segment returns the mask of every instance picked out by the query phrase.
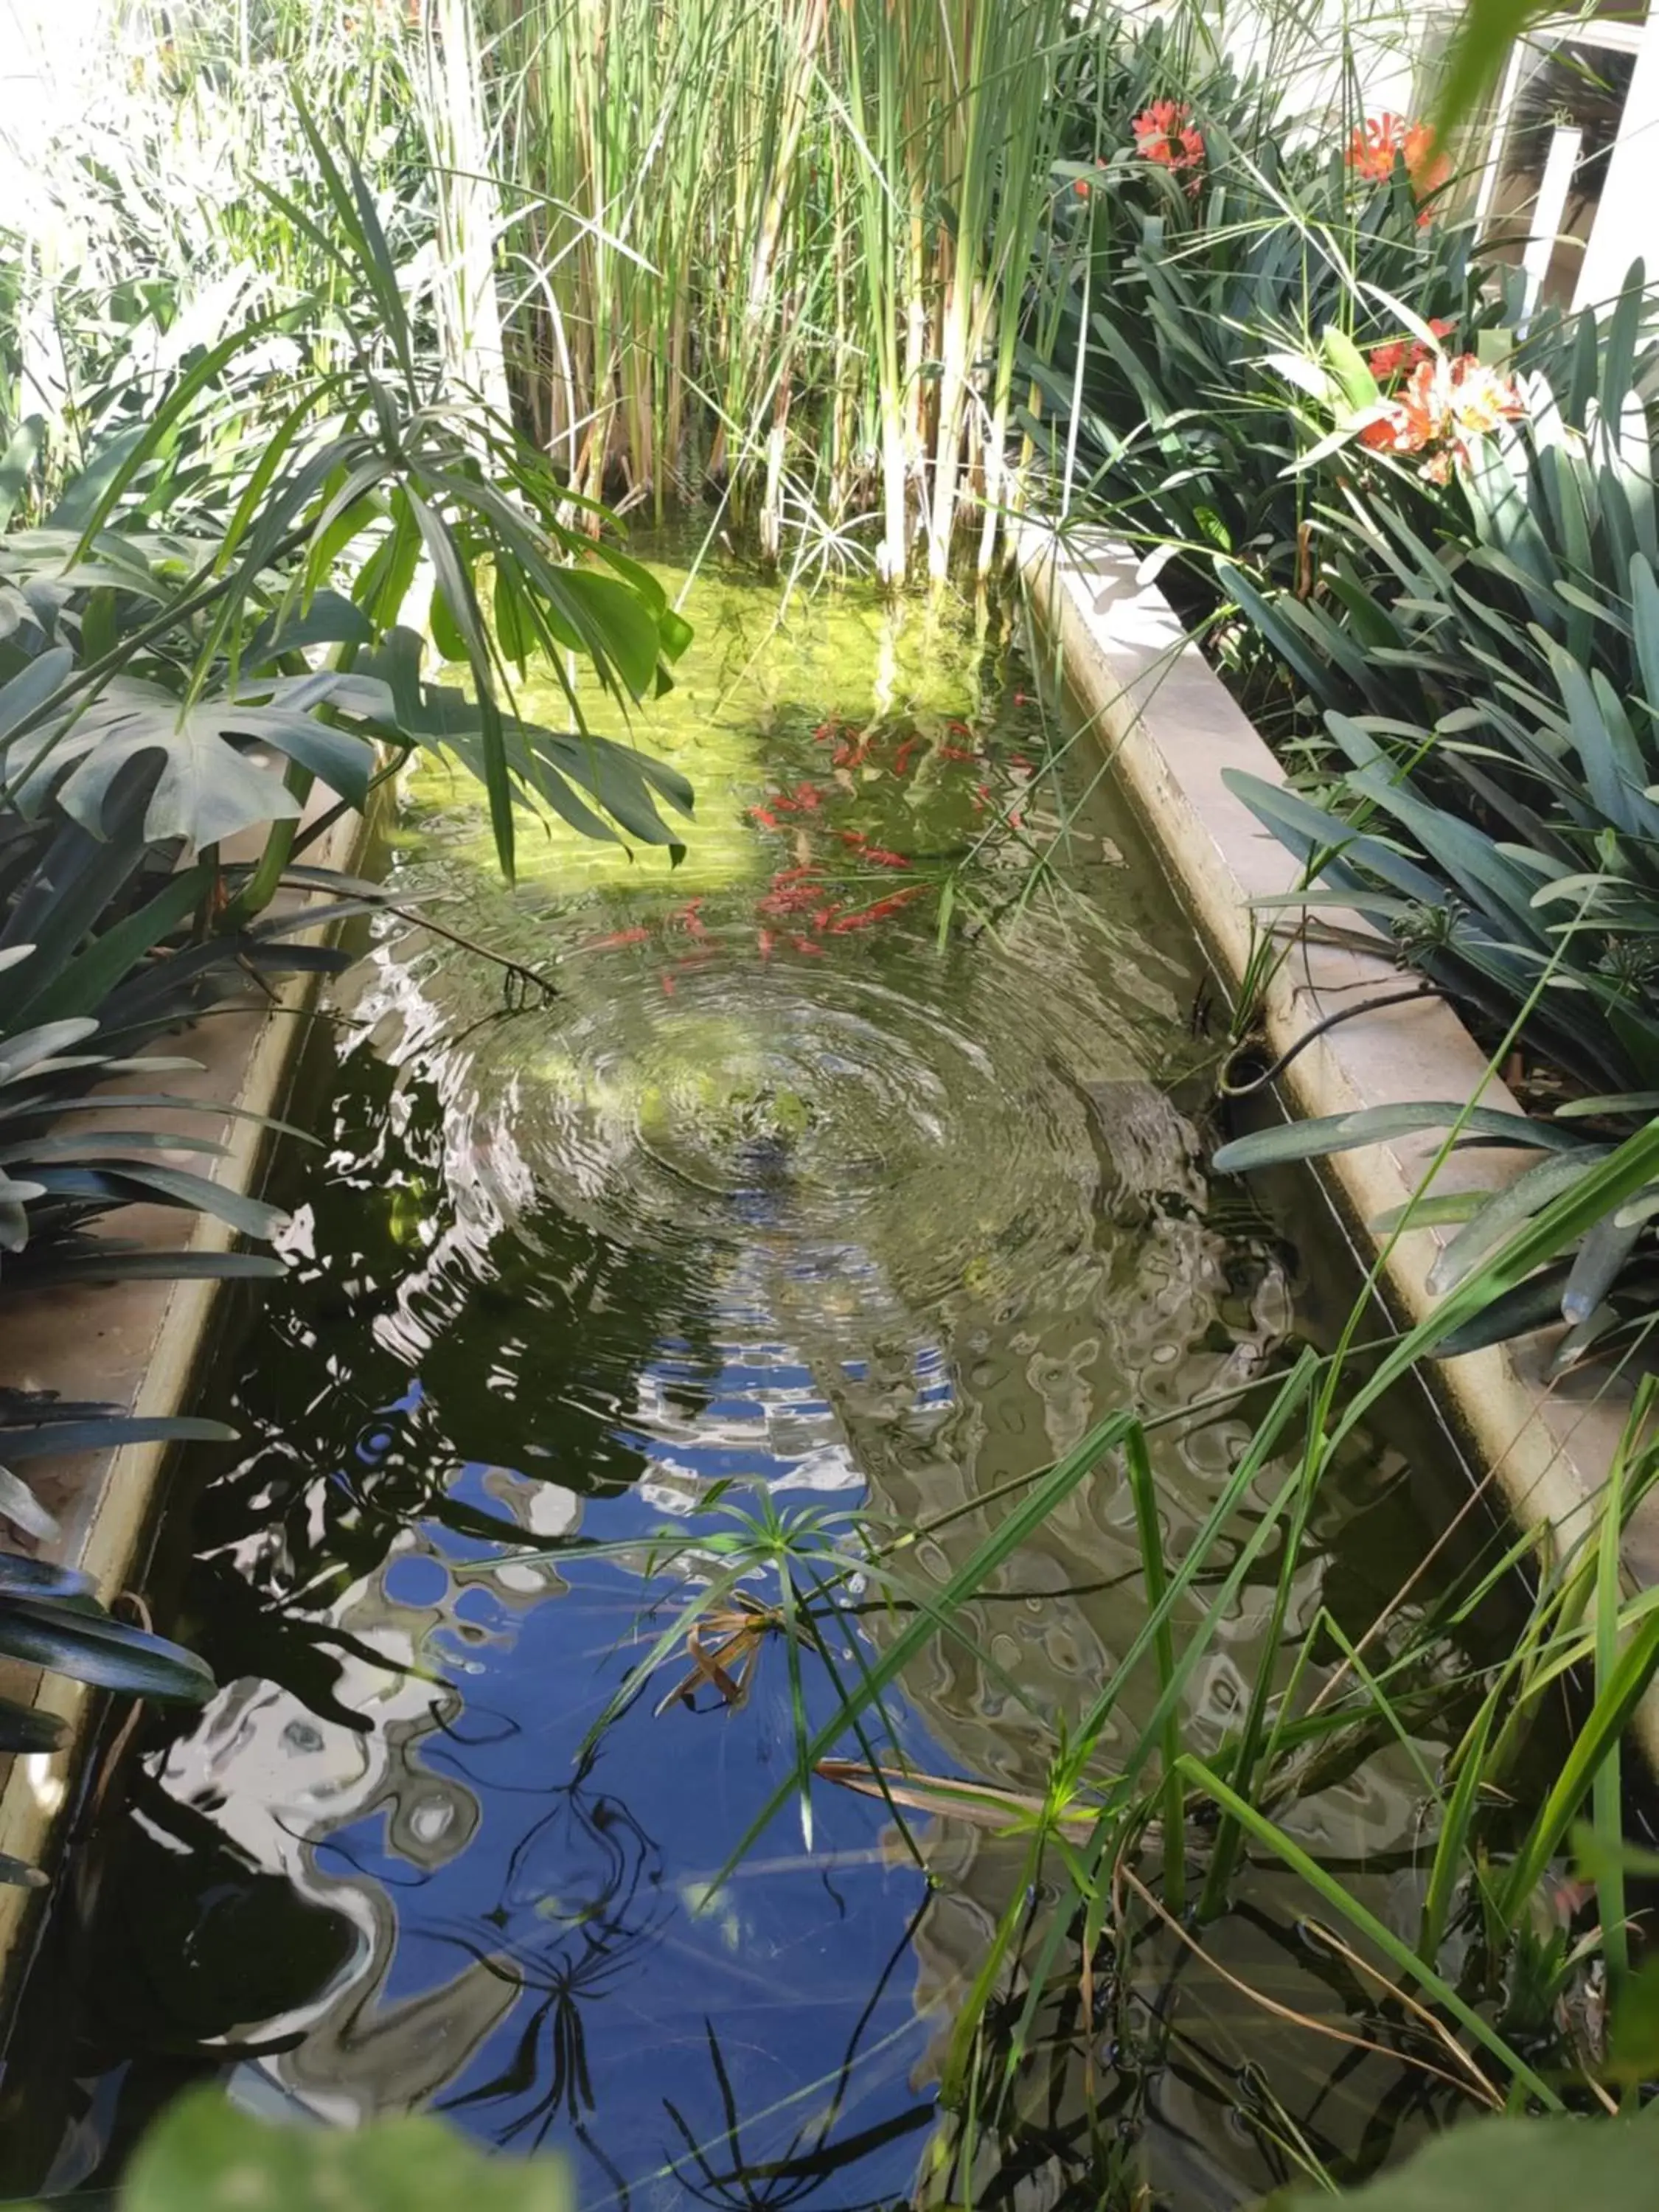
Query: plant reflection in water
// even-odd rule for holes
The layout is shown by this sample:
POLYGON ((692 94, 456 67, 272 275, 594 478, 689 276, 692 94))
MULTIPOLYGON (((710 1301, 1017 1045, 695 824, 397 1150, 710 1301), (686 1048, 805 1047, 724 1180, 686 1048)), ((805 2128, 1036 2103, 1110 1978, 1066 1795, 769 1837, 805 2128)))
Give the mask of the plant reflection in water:
MULTIPOLYGON (((471 796, 426 792, 396 879, 401 896, 464 902, 463 931, 560 983, 505 1019, 491 963, 399 921, 376 941, 323 1075, 322 1162, 290 1162, 292 1275, 265 1303, 218 1395, 245 1440, 196 1498, 178 1632, 208 1653, 223 1688, 197 1725, 151 1734, 125 1824, 40 1986, 88 1996, 40 2027, 5 2087, 18 2192, 60 2193, 109 2178, 149 2109, 191 2073, 228 2073, 238 2096, 335 2121, 431 2105, 502 2147, 563 2146, 584 2207, 895 2205, 921 2186, 948 2030, 1024 1861, 1024 1839, 912 1811, 907 1850, 885 1798, 816 1778, 802 1753, 852 1681, 914 1621, 879 1547, 908 1540, 912 1577, 945 1582, 1026 1485, 1115 1407, 1218 1408, 1153 1444, 1172 1557, 1211 1510, 1249 1427, 1219 1403, 1229 1387, 1280 1366, 1294 1328, 1283 1249, 1261 1217, 1211 1221, 1196 1132, 1170 1095, 1193 1065, 1194 959, 1150 883, 1122 865, 1119 825, 1078 811, 1048 771, 1040 713, 996 650, 872 606, 850 644, 833 607, 773 641, 773 599, 732 586, 732 635, 703 610, 675 707, 702 816, 680 873, 554 846, 553 882, 499 885, 471 796), (963 879, 1000 929, 940 933, 934 855, 967 849, 1006 796, 1023 826, 963 879), (1063 860, 1077 896, 1024 897, 1030 839, 1063 860), (790 1794, 727 1882, 715 1878, 778 1790, 790 1794), (135 1901, 159 1864, 177 1895, 151 1926, 135 1901)), ((1140 1618, 1136 1522, 1121 1480, 1081 1483, 966 1610, 835 1748, 863 1769, 985 1784, 1015 1807, 1045 1790, 1054 1723, 1108 1682, 1140 1618)), ((1061 2202, 1102 2172, 1098 2124, 1146 2127, 1206 2206, 1272 2179, 1274 2126, 1241 2140, 1236 2096, 1187 2057, 1194 2017, 1101 1972, 1091 1997, 1057 1979, 996 2186, 1061 2202)), ((1356 1574, 1394 1589, 1417 1533, 1392 1510, 1399 1457, 1367 1446, 1310 1553, 1309 1590, 1356 1574)), ((1385 1756, 1334 1810, 1376 1853, 1409 1844, 1413 1803, 1385 1756)), ((1194 1727, 1223 1726, 1262 1626, 1254 1584, 1194 1692, 1194 1727)), ((1300 2125, 1317 2126, 1323 2078, 1309 2075, 1300 2125)))

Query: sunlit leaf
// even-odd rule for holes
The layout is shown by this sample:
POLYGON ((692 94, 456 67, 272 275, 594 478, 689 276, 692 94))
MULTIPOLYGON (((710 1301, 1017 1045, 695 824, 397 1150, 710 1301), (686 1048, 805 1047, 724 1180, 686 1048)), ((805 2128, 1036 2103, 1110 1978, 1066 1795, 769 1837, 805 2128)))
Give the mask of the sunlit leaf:
POLYGON ((1505 2212, 1557 2212, 1564 2203, 1594 2204, 1607 2212, 1637 2212, 1650 2202, 1658 2128, 1649 2107, 1648 2115, 1613 2119, 1486 2118, 1468 2119, 1435 2136, 1384 2176, 1334 2198, 1324 2189, 1297 2189, 1278 2199, 1285 2212, 1322 2212, 1334 2203, 1350 2204, 1355 2212, 1482 2212, 1500 2205, 1505 2212))
POLYGON ((215 2091, 182 2098, 155 2126, 131 2157, 120 2197, 120 2212, 450 2212, 465 2204, 473 2212, 574 2212, 564 2162, 544 2156, 532 2160, 478 2148, 434 2118, 378 2119, 356 2129, 273 2124, 233 2106, 215 2091))

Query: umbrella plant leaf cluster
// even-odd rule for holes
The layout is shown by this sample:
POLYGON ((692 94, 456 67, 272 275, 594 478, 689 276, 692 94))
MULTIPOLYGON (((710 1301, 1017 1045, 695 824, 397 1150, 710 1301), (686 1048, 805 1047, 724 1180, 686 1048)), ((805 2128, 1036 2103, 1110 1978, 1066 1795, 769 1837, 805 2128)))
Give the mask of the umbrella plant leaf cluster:
MULTIPOLYGON (((213 1172, 233 1108, 173 1090, 179 1033, 211 1010, 261 1004, 277 979, 337 971, 352 957, 316 934, 373 902, 356 884, 303 863, 322 827, 355 810, 418 747, 450 751, 486 783, 500 862, 510 873, 520 820, 544 805, 592 835, 670 847, 693 796, 681 776, 584 726, 574 662, 630 709, 663 689, 690 632, 653 575, 591 526, 575 528, 562 488, 513 425, 446 384, 360 170, 300 108, 327 227, 295 208, 338 282, 285 307, 286 350, 270 350, 270 318, 245 301, 228 333, 183 352, 158 380, 122 354, 83 411, 98 434, 72 462, 76 409, 9 422, 0 489, 10 526, 0 538, 0 1295, 13 1309, 60 1287, 162 1278, 249 1279, 282 1272, 278 1259, 227 1243, 269 1243, 283 1217, 213 1172), (551 729, 516 713, 512 694, 531 653, 563 674, 568 724, 551 729), (123 1209, 162 1206, 181 1222, 172 1249, 122 1236, 123 1209), (462 665, 459 684, 425 674, 417 586, 425 577, 439 650, 462 665)), ((59 1528, 30 1480, 37 1466, 137 1443, 205 1442, 228 1432, 195 1419, 137 1419, 117 1405, 64 1403, 13 1381, 0 1394, 0 1513, 29 1550, 0 1551, 0 1651, 46 1670, 146 1698, 201 1700, 213 1686, 201 1662, 106 1612, 79 1572, 49 1560, 59 1528)), ((0 1749, 43 1748, 58 1738, 50 1715, 18 1705, 0 1712, 0 1749)))

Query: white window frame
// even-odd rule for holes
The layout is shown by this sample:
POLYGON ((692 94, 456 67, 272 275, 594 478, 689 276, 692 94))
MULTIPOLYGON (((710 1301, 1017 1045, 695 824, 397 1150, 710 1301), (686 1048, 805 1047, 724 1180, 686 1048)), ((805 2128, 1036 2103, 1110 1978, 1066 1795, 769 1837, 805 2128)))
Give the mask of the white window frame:
MULTIPOLYGON (((1632 261, 1644 258, 1650 279, 1659 279, 1659 0, 1641 23, 1565 15, 1544 19, 1512 50, 1501 87, 1475 205, 1476 222, 1484 225, 1490 215, 1505 145, 1522 82, 1527 47, 1547 40, 1568 46, 1634 54, 1635 64, 1616 139, 1608 158, 1595 218, 1575 287, 1572 307, 1608 305, 1618 296, 1632 261)), ((1560 230, 1577 155, 1577 132, 1560 128, 1551 143, 1531 224, 1533 235, 1524 258, 1529 308, 1542 284, 1560 230)))

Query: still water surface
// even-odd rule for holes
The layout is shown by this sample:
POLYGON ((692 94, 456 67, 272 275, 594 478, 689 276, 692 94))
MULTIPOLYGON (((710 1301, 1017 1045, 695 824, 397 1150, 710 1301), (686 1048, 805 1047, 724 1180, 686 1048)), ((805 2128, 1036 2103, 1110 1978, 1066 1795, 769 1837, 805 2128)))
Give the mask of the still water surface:
MULTIPOLYGON (((927 2165, 941 2045, 1018 1864, 992 1837, 923 1819, 924 1874, 877 1802, 820 1785, 809 1841, 795 1808, 780 1815, 712 1901, 711 1881, 790 1766, 792 1686, 781 1652, 762 1648, 737 1711, 714 1687, 657 1709, 687 1669, 683 1651, 579 1763, 583 1736, 704 1565, 694 1555, 653 1576, 653 1535, 712 1536, 754 1486, 787 1506, 928 1522, 1052 1462, 1116 1406, 1168 1410, 1283 1363, 1297 1340, 1293 1252, 1232 1190, 1217 1205, 1189 1110, 1204 1097, 1194 951, 1161 890, 1042 711, 1032 675, 996 630, 848 595, 777 613, 775 587, 733 571, 692 592, 697 639, 674 694, 641 720, 639 741, 684 769, 698 794, 683 865, 526 830, 518 888, 497 881, 475 788, 428 772, 412 791, 393 856, 396 892, 446 928, 555 976, 557 998, 506 1008, 500 969, 416 921, 389 919, 335 999, 315 1109, 322 1150, 284 1161, 291 1274, 267 1296, 210 1393, 244 1438, 194 1500, 177 1632, 200 1644, 224 1686, 200 1717, 151 1723, 127 1808, 68 1903, 9 2088, 13 2186, 63 2196, 106 2185, 144 2115, 185 2080, 215 2072, 250 2103, 341 2120, 428 2106, 501 2147, 563 2148, 586 2210, 710 2203, 839 2208, 911 2202, 927 2165), (1055 872, 1021 906, 1039 852, 1055 872)), ((1006 1683, 1053 1716, 1079 1709, 1139 1621, 1134 1522, 1118 1476, 1103 1469, 1013 1561, 971 1615, 978 1653, 942 1644, 911 1671, 896 1723, 917 1768, 1038 1788, 1049 1750, 1006 1683)), ((1159 1970, 1176 2037, 1138 2126, 1158 2197, 1178 2206, 1241 2203, 1286 2170, 1239 2112, 1262 2024, 1171 1954, 1159 1970)), ((1326 1502, 1290 1633, 1320 1597, 1362 1624, 1421 1542, 1389 1449, 1363 1450, 1326 1502)), ((1413 1818, 1400 1769, 1380 1759, 1297 1812, 1304 1838, 1386 1881, 1413 1818)), ((1335 2018, 1347 2000, 1267 1877, 1217 1940, 1234 1965, 1335 2018)), ((1314 2141, 1346 2153, 1398 2085, 1384 2061, 1335 2091, 1331 2049, 1290 2039, 1274 2082, 1314 2141)), ((1248 1432, 1237 1413, 1162 1434, 1156 1449, 1170 1544, 1198 1524, 1248 1432)), ((1246 1693, 1266 1585, 1194 1685, 1195 1740, 1218 1738, 1246 1693)), ((1020 2203, 1057 2203, 1077 2174, 1058 2122, 1002 2176, 1020 2203)), ((970 1510, 923 1547, 933 1572, 960 1564, 989 1524, 970 1510)), ((810 1666, 800 1694, 820 1718, 830 1693, 810 1666)))

